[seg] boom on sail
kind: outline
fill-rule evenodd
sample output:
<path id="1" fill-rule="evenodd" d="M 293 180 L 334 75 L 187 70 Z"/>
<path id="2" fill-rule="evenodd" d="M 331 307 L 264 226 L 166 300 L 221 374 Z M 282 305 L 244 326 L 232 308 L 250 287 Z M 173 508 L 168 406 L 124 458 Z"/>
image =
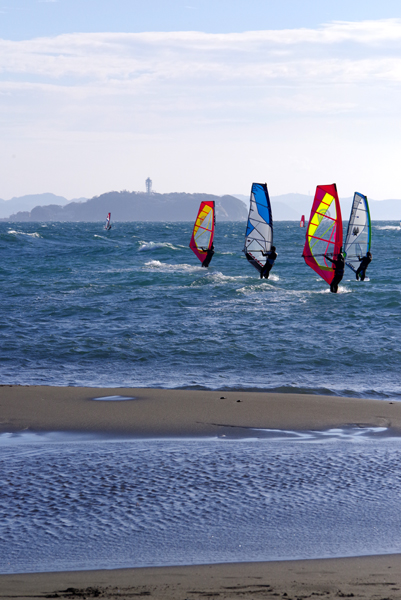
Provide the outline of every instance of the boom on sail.
<path id="1" fill-rule="evenodd" d="M 371 221 L 369 207 L 367 197 L 355 191 L 347 232 L 344 250 L 345 254 L 345 262 L 349 268 L 356 272 L 360 264 L 360 259 L 365 256 L 370 251 L 371 243 Z"/>
<path id="2" fill-rule="evenodd" d="M 265 266 L 268 260 L 267 256 L 270 252 L 272 248 L 273 238 L 273 223 L 271 206 L 266 183 L 253 183 L 251 189 L 250 202 L 250 206 L 245 237 L 244 253 L 249 262 L 261 273 Z"/>
<path id="3" fill-rule="evenodd" d="M 332 183 L 331 185 L 317 186 L 314 201 L 312 207 L 309 221 L 306 232 L 306 239 L 303 254 L 306 264 L 309 266 L 330 285 L 334 277 L 334 270 L 331 262 L 326 259 L 324 255 L 336 259 L 340 253 L 342 248 L 342 221 L 340 205 L 336 185 Z"/>
<path id="4" fill-rule="evenodd" d="M 189 245 L 204 267 L 208 267 L 214 253 L 214 246 L 213 242 L 215 229 L 215 201 L 203 201 L 200 205 L 197 217 L 195 222 L 191 239 Z"/>

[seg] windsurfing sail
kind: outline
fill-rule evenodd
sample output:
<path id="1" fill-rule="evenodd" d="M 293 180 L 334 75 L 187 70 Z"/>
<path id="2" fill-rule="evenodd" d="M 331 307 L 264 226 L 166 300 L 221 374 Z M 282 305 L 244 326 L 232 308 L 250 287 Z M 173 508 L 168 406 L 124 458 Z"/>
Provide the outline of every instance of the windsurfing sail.
<path id="1" fill-rule="evenodd" d="M 268 192 L 266 184 L 257 183 L 253 183 L 251 188 L 250 205 L 245 239 L 244 252 L 249 262 L 260 272 L 266 263 L 267 259 L 265 255 L 269 253 L 271 249 L 273 241 L 273 224 L 271 206 Z"/>
<path id="2" fill-rule="evenodd" d="M 334 277 L 334 269 L 331 262 L 324 257 L 325 253 L 331 258 L 336 258 L 341 251 L 342 243 L 342 221 L 340 205 L 336 185 L 332 183 L 331 185 L 317 186 L 314 201 L 312 207 L 309 221 L 306 232 L 306 239 L 303 254 L 306 264 L 309 266 L 330 285 Z"/>
<path id="3" fill-rule="evenodd" d="M 215 201 L 203 201 L 200 205 L 197 217 L 194 226 L 192 235 L 189 246 L 193 251 L 202 263 L 205 261 L 208 252 L 211 248 L 213 243 L 215 228 Z"/>
<path id="4" fill-rule="evenodd" d="M 106 219 L 105 228 L 107 230 L 111 229 L 111 213 L 109 212 Z"/>
<path id="5" fill-rule="evenodd" d="M 367 197 L 355 191 L 346 237 L 345 245 L 344 249 L 345 253 L 345 262 L 355 273 L 360 265 L 360 259 L 370 250 L 371 242 L 371 221 L 369 207 Z"/>
<path id="6" fill-rule="evenodd" d="M 302 214 L 300 222 L 300 226 L 301 228 L 305 227 L 305 216 L 303 215 Z"/>

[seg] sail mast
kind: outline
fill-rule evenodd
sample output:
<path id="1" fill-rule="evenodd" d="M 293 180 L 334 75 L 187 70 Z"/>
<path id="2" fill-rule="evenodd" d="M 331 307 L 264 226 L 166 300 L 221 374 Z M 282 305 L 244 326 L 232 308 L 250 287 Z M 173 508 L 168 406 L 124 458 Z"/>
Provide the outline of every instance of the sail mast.
<path id="1" fill-rule="evenodd" d="M 249 262 L 260 272 L 261 272 L 267 260 L 266 255 L 271 251 L 273 240 L 273 223 L 271 205 L 266 183 L 253 183 L 251 189 L 250 202 L 250 206 L 245 237 L 244 252 Z"/>
<path id="2" fill-rule="evenodd" d="M 213 243 L 215 228 L 215 201 L 206 201 L 201 202 L 195 222 L 192 235 L 189 246 L 201 262 L 203 263 L 212 247 Z"/>
<path id="3" fill-rule="evenodd" d="M 336 258 L 341 251 L 342 245 L 342 223 L 341 210 L 336 185 L 332 185 L 317 186 L 314 201 L 312 207 L 309 222 L 306 231 L 306 238 L 303 255 L 305 262 L 309 266 L 321 277 L 330 285 L 334 277 L 334 270 L 331 262 L 324 257 L 325 253 L 332 258 Z"/>
<path id="4" fill-rule="evenodd" d="M 367 197 L 362 194 L 355 192 L 348 225 L 344 250 L 345 252 L 347 266 L 355 272 L 358 268 L 360 264 L 360 259 L 370 250 L 371 244 L 371 222 L 369 206 Z"/>

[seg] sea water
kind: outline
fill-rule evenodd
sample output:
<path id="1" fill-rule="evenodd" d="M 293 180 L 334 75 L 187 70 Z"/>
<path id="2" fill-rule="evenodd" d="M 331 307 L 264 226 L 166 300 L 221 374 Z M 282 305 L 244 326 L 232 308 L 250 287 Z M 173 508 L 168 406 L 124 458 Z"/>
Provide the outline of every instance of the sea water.
<path id="1" fill-rule="evenodd" d="M 38 435 L 0 436 L 0 573 L 7 573 L 278 560 L 364 555 L 401 552 L 399 499 L 401 494 L 401 438 L 392 439 L 382 430 L 351 430 L 298 434 L 289 432 L 263 437 L 260 432 L 249 432 L 249 439 L 155 440 L 81 439 L 77 436 Z"/>
<path id="2" fill-rule="evenodd" d="M 373 260 L 368 269 L 366 282 L 357 282 L 354 273 L 347 268 L 337 295 L 329 293 L 329 286 L 305 264 L 302 255 L 306 231 L 293 222 L 279 222 L 274 224 L 274 240 L 279 255 L 268 280 L 263 280 L 242 254 L 245 223 L 217 223 L 215 241 L 216 252 L 208 270 L 203 268 L 188 246 L 192 229 L 192 223 L 115 223 L 108 233 L 100 223 L 0 223 L 0 314 L 0 383 L 102 386 L 151 386 L 167 388 L 271 390 L 400 399 L 401 319 L 401 229 L 396 223 L 374 222 L 372 234 Z"/>
<path id="3" fill-rule="evenodd" d="M 295 223 L 275 223 L 274 239 L 279 255 L 269 280 L 262 280 L 243 256 L 244 223 L 217 223 L 214 254 L 210 269 L 204 269 L 188 247 L 192 226 L 188 223 L 117 223 L 106 233 L 99 223 L 59 224 L 0 223 L 0 384 L 31 384 L 261 390 L 334 394 L 400 401 L 401 270 L 400 255 L 401 228 L 395 223 L 374 223 L 372 237 L 373 260 L 362 283 L 347 269 L 337 295 L 302 260 L 305 231 Z M 283 559 L 400 552 L 401 438 L 390 439 L 384 431 L 332 432 L 327 436 L 249 431 L 249 439 L 159 440 L 86 439 L 66 436 L 0 435 L 0 569 L 1 573 Z"/>

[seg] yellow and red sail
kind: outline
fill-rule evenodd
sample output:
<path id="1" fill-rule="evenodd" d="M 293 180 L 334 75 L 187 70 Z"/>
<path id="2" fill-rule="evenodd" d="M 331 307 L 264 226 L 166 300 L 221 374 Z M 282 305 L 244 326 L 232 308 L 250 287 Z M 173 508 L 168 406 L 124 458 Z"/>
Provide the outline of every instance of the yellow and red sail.
<path id="1" fill-rule="evenodd" d="M 341 251 L 343 239 L 341 210 L 336 185 L 332 185 L 317 186 L 316 192 L 306 233 L 306 238 L 303 255 L 306 263 L 330 285 L 334 276 L 334 269 L 332 263 L 323 256 L 326 255 L 335 260 Z"/>
<path id="2" fill-rule="evenodd" d="M 190 247 L 202 263 L 205 259 L 207 255 L 207 251 L 211 248 L 214 239 L 215 223 L 215 201 L 204 201 L 201 202 L 197 217 L 195 222 L 191 240 L 189 245 Z"/>

